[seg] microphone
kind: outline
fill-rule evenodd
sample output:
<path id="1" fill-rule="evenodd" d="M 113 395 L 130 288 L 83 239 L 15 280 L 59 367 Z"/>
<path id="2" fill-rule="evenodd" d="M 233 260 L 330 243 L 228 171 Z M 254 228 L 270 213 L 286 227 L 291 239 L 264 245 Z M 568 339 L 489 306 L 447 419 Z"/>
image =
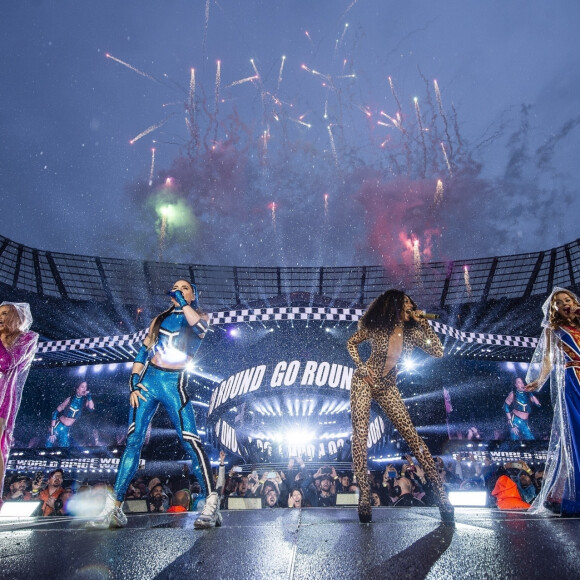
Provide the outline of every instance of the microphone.
<path id="1" fill-rule="evenodd" d="M 418 313 L 419 318 L 430 320 L 440 319 L 439 318 L 441 317 L 437 314 L 424 312 L 424 311 Z"/>

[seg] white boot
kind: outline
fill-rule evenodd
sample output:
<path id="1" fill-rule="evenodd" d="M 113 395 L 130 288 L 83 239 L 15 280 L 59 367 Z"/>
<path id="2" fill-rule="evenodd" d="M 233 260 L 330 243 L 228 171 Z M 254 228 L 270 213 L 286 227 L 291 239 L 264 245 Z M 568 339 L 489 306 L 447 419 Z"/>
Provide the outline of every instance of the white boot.
<path id="1" fill-rule="evenodd" d="M 204 529 L 221 526 L 222 522 L 222 516 L 219 510 L 219 495 L 214 491 L 207 496 L 204 508 L 194 523 L 194 528 L 199 529 Z"/>
<path id="2" fill-rule="evenodd" d="M 87 523 L 87 528 L 96 529 L 118 528 L 125 527 L 127 523 L 127 518 L 123 511 L 121 506 L 116 506 L 116 501 L 113 495 L 107 494 L 104 508 L 99 515 L 96 520 Z"/>

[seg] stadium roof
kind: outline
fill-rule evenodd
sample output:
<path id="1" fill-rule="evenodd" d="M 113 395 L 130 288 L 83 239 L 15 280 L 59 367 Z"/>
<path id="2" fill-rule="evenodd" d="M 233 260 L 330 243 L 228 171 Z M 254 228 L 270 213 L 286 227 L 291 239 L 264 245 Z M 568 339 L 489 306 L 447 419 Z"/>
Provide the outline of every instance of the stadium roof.
<path id="1" fill-rule="evenodd" d="M 0 289 L 4 300 L 30 302 L 35 320 L 34 327 L 46 341 L 130 334 L 143 329 L 154 315 L 167 307 L 167 286 L 177 279 L 187 279 L 197 284 L 203 309 L 212 313 L 270 307 L 320 307 L 350 309 L 362 309 L 389 286 L 403 288 L 424 308 L 438 313 L 446 324 L 463 331 L 537 337 L 539 333 L 539 307 L 554 285 L 577 290 L 580 279 L 580 239 L 556 248 L 540 252 L 424 264 L 410 270 L 402 267 L 396 273 L 379 266 L 315 267 L 272 267 L 220 266 L 128 260 L 60 253 L 30 248 L 0 235 Z M 487 345 L 481 348 L 474 346 L 470 349 L 472 356 L 480 356 L 483 350 L 500 358 L 519 360 L 523 353 L 509 345 Z M 131 348 L 122 352 L 112 351 L 106 360 L 128 360 L 133 352 Z M 64 364 L 87 364 L 83 359 L 73 357 Z"/>

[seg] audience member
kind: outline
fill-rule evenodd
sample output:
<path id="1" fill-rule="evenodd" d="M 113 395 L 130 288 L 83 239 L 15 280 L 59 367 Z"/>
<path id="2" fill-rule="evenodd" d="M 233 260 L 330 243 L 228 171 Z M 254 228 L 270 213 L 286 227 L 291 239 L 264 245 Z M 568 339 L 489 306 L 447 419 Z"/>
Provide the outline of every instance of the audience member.
<path id="1" fill-rule="evenodd" d="M 64 473 L 62 469 L 56 469 L 49 474 L 47 486 L 43 490 L 39 492 L 38 498 L 43 502 L 42 507 L 42 516 L 48 516 L 55 515 L 55 502 L 64 491 L 62 486 Z"/>
<path id="2" fill-rule="evenodd" d="M 169 506 L 169 499 L 165 492 L 161 483 L 158 478 L 154 478 L 149 486 L 150 491 L 149 496 L 147 499 L 147 504 L 148 512 L 154 512 L 158 513 L 162 512 L 166 512 Z"/>
<path id="3" fill-rule="evenodd" d="M 166 513 L 176 513 L 185 512 L 191 509 L 191 501 L 192 499 L 190 491 L 187 489 L 183 489 L 175 492 L 172 497 L 171 504 Z"/>
<path id="4" fill-rule="evenodd" d="M 4 501 L 27 501 L 33 498 L 27 490 L 29 479 L 26 475 L 15 475 L 10 482 L 9 491 L 7 494 L 4 494 Z"/>
<path id="5" fill-rule="evenodd" d="M 302 490 L 299 488 L 294 488 L 290 493 L 288 499 L 288 508 L 300 508 L 304 507 L 303 502 L 304 500 Z"/>
<path id="6" fill-rule="evenodd" d="M 395 507 L 421 507 L 426 505 L 422 501 L 415 498 L 412 493 L 412 481 L 407 477 L 402 475 L 396 479 L 393 490 L 397 498 L 397 499 L 393 505 Z"/>

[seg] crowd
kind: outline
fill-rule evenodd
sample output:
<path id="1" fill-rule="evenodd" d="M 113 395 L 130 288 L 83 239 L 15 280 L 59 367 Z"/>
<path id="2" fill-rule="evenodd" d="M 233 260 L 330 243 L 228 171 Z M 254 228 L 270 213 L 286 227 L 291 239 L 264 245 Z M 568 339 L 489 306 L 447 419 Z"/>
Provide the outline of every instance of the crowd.
<path id="1" fill-rule="evenodd" d="M 354 505 L 359 489 L 352 470 L 338 470 L 330 464 L 314 468 L 301 458 L 290 460 L 284 470 L 270 468 L 257 470 L 248 465 L 235 465 L 226 472 L 225 453 L 220 453 L 220 466 L 214 474 L 223 510 L 228 508 L 229 498 L 260 498 L 258 504 L 265 508 L 336 507 L 338 494 L 352 494 L 352 501 L 338 502 Z M 438 471 L 448 491 L 482 490 L 487 492 L 489 506 L 501 509 L 526 509 L 536 496 L 542 486 L 543 466 L 534 470 L 523 461 L 495 464 L 490 460 L 476 461 L 471 455 L 459 460 L 436 459 Z M 40 511 L 43 516 L 90 516 L 100 511 L 112 482 L 100 481 L 90 483 L 66 479 L 63 470 L 57 469 L 45 476 L 41 471 L 32 477 L 17 473 L 7 480 L 4 492 L 5 501 L 42 501 Z M 390 463 L 383 469 L 369 471 L 373 507 L 437 506 L 436 497 L 419 464 L 408 454 L 403 461 Z M 153 513 L 197 511 L 204 506 L 199 483 L 186 472 L 176 477 L 137 477 L 130 483 L 125 500 L 144 500 L 139 510 Z"/>
<path id="2" fill-rule="evenodd" d="M 358 494 L 358 486 L 351 470 L 338 471 L 330 465 L 312 469 L 301 459 L 291 459 L 286 470 L 247 471 L 246 466 L 234 466 L 228 473 L 221 491 L 223 509 L 227 509 L 229 497 L 260 498 L 263 507 L 329 507 L 337 505 L 337 494 Z M 524 462 L 493 464 L 489 458 L 480 463 L 471 457 L 458 461 L 451 460 L 446 463 L 439 456 L 436 460 L 438 470 L 447 491 L 486 491 L 488 495 L 488 506 L 503 508 L 501 485 L 506 479 L 512 482 L 516 491 L 510 491 L 527 504 L 531 503 L 541 487 L 543 468 L 538 468 L 535 472 Z M 437 506 L 437 498 L 421 467 L 413 457 L 407 455 L 404 462 L 390 463 L 384 469 L 368 471 L 373 507 L 388 506 L 394 507 L 421 506 Z M 348 501 L 341 503 L 356 504 Z"/>

